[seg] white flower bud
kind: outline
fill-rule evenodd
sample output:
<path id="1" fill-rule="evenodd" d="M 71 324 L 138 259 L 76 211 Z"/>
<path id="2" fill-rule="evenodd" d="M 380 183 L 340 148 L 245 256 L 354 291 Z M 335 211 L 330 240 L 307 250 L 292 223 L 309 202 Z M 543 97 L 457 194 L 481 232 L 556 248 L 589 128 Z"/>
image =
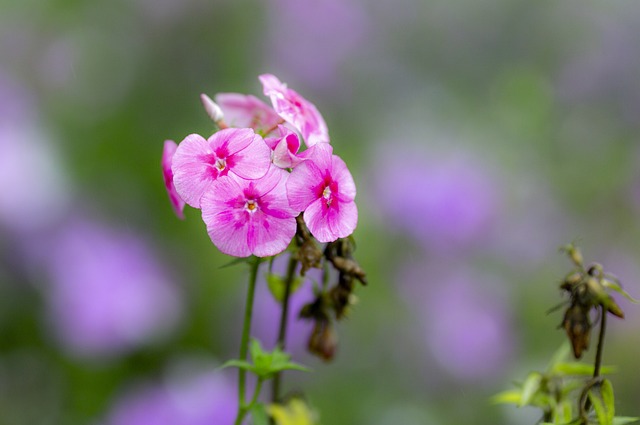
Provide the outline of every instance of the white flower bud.
<path id="1" fill-rule="evenodd" d="M 202 103 L 208 115 L 214 122 L 218 123 L 224 119 L 224 115 L 219 105 L 215 103 L 212 99 L 205 94 L 201 94 L 200 97 Z"/>

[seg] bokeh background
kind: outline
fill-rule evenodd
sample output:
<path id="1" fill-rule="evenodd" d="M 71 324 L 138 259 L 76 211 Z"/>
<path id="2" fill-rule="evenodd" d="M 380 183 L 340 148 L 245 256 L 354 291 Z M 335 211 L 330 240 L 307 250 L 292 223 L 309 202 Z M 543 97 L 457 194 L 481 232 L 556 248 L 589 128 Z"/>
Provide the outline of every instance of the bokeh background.
<path id="1" fill-rule="evenodd" d="M 199 93 L 238 92 L 262 96 L 257 74 L 272 72 L 315 104 L 327 120 L 334 150 L 346 160 L 358 185 L 357 257 L 368 273 L 370 285 L 357 291 L 359 302 L 350 318 L 339 326 L 340 344 L 335 362 L 327 365 L 303 353 L 309 324 L 294 325 L 290 346 L 299 361 L 315 369 L 312 374 L 289 373 L 285 377 L 286 391 L 304 391 L 325 425 L 468 424 L 532 424 L 540 417 L 536 411 L 491 405 L 489 398 L 532 370 L 542 369 L 564 338 L 560 313 L 545 314 L 559 299 L 558 283 L 571 265 L 556 249 L 578 237 L 587 261 L 596 260 L 618 275 L 631 293 L 640 297 L 640 3 L 634 1 L 416 0 L 216 0 L 138 0 L 118 1 L 64 0 L 0 0 L 0 421 L 3 425 L 86 424 L 123 425 L 227 425 L 233 415 L 235 372 L 214 369 L 237 352 L 247 275 L 243 266 L 220 268 L 230 260 L 211 245 L 197 210 L 187 209 L 184 222 L 174 216 L 163 185 L 160 162 L 164 139 L 182 140 L 188 133 L 210 134 L 214 129 L 198 102 Z M 610 321 L 604 360 L 624 372 L 612 377 L 620 414 L 639 415 L 640 308 L 621 300 L 628 319 Z M 262 282 L 258 289 L 256 333 L 268 347 L 275 341 L 278 309 Z M 310 298 L 310 281 L 294 297 L 298 307 Z"/>

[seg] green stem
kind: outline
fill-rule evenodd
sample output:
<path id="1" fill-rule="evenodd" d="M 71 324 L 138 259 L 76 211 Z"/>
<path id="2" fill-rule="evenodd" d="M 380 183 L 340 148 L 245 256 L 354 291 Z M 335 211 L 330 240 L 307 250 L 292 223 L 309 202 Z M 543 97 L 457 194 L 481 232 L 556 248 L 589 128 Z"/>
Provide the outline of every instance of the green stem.
<path id="1" fill-rule="evenodd" d="M 241 341 L 239 359 L 246 360 L 248 351 L 251 323 L 251 319 L 253 311 L 253 304 L 258 268 L 261 261 L 255 256 L 250 262 L 250 268 L 249 285 L 246 299 L 244 320 L 242 337 Z M 245 400 L 246 374 L 246 370 L 239 367 L 238 388 L 238 413 L 235 421 L 235 425 L 240 425 L 247 411 L 247 406 Z"/>
<path id="2" fill-rule="evenodd" d="M 601 306 L 600 330 L 599 335 L 596 355 L 595 359 L 593 379 L 587 385 L 583 391 L 583 394 L 580 402 L 581 416 L 584 421 L 591 406 L 591 402 L 588 398 L 588 392 L 596 383 L 600 382 L 599 379 L 601 368 L 605 334 L 606 330 L 607 310 L 604 306 Z"/>
<path id="3" fill-rule="evenodd" d="M 277 344 L 280 349 L 284 351 L 286 343 L 287 322 L 289 306 L 289 300 L 295 276 L 295 272 L 298 262 L 294 255 L 290 255 L 287 272 L 285 279 L 285 290 L 282 305 L 282 309 Z M 278 401 L 280 397 L 281 377 L 281 372 L 279 372 L 274 375 L 272 386 L 272 400 L 274 403 Z"/>
<path id="4" fill-rule="evenodd" d="M 607 309 L 603 306 L 601 306 L 601 316 L 600 330 L 597 349 L 595 361 L 594 373 L 593 377 L 595 378 L 599 377 L 600 373 L 604 343 L 604 339 L 606 328 L 607 313 Z"/>

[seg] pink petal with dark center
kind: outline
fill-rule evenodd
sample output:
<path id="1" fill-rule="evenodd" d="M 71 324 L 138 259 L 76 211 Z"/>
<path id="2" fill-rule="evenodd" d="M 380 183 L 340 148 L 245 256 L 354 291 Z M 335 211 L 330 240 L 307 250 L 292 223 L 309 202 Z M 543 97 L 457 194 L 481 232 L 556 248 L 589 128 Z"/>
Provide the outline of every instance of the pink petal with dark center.
<path id="1" fill-rule="evenodd" d="M 305 211 L 303 217 L 306 224 L 312 234 L 319 242 L 323 243 L 335 241 L 336 239 L 348 236 L 355 230 L 357 223 L 357 209 L 354 202 L 349 202 L 345 203 L 339 202 L 334 202 L 328 207 L 326 201 L 322 198 L 310 204 Z"/>

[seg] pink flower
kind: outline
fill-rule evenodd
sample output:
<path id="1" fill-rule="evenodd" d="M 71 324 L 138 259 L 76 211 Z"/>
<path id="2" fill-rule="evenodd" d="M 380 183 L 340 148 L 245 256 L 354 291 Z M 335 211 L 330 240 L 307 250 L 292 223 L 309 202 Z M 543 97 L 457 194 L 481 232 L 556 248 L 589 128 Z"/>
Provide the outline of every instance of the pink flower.
<path id="1" fill-rule="evenodd" d="M 306 151 L 309 159 L 301 163 L 291 172 L 287 185 L 287 194 L 291 208 L 297 211 L 304 211 L 304 220 L 311 233 L 320 242 L 330 242 L 349 235 L 356 229 L 358 214 L 354 200 L 356 193 L 355 183 L 344 161 L 332 153 L 331 144 L 318 144 Z"/>
<path id="2" fill-rule="evenodd" d="M 223 253 L 238 257 L 245 257 L 252 254 L 261 257 L 270 256 L 280 253 L 288 246 L 296 231 L 296 212 L 290 208 L 287 199 L 285 185 L 289 174 L 284 170 L 272 166 L 265 176 L 259 179 L 249 181 L 236 178 L 231 175 L 216 180 L 202 198 L 201 204 L 203 220 L 206 224 L 209 235 L 215 246 Z"/>
<path id="3" fill-rule="evenodd" d="M 286 121 L 295 127 L 302 135 L 307 146 L 310 147 L 320 142 L 329 143 L 328 129 L 323 118 L 313 104 L 288 87 L 272 74 L 263 74 L 258 77 L 263 85 L 264 94 L 270 97 L 273 107 L 278 114 Z"/>
<path id="4" fill-rule="evenodd" d="M 245 179 L 256 179 L 264 176 L 270 165 L 270 150 L 261 137 L 255 134 L 253 130 L 248 128 L 239 129 L 235 128 L 228 128 L 215 133 L 207 140 L 196 134 L 189 135 L 180 143 L 173 157 L 172 169 L 174 174 L 174 182 L 177 192 L 184 201 L 192 207 L 199 208 L 202 196 L 217 178 L 231 173 Z"/>
<path id="5" fill-rule="evenodd" d="M 172 160 L 177 148 L 177 146 L 175 142 L 171 140 L 165 140 L 162 158 L 162 169 L 166 188 L 170 201 L 175 213 L 179 218 L 184 219 L 184 215 L 183 211 L 185 203 L 180 197 L 177 192 L 173 181 Z"/>
<path id="6" fill-rule="evenodd" d="M 273 131 L 283 120 L 273 109 L 261 100 L 251 95 L 247 95 L 236 93 L 220 93 L 215 96 L 215 100 L 224 113 L 225 119 L 228 126 L 235 127 L 247 127 L 264 133 Z"/>
<path id="7" fill-rule="evenodd" d="M 300 141 L 297 134 L 284 126 L 280 125 L 278 127 L 280 137 L 275 137 L 265 138 L 265 142 L 272 150 L 272 161 L 275 166 L 282 168 L 293 168 L 303 160 L 296 155 L 300 147 Z"/>

